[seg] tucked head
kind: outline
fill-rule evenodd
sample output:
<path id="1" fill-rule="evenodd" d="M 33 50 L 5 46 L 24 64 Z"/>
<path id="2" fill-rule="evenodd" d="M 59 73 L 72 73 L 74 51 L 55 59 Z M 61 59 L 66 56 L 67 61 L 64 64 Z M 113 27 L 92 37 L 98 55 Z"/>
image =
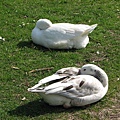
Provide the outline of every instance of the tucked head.
<path id="1" fill-rule="evenodd" d="M 41 30 L 45 30 L 46 29 L 52 25 L 52 22 L 50 20 L 46 19 L 39 19 L 36 24 L 36 28 L 37 27 Z"/>
<path id="2" fill-rule="evenodd" d="M 103 85 L 105 87 L 108 83 L 108 77 L 106 73 L 99 67 L 93 64 L 87 64 L 83 66 L 82 67 L 80 70 L 80 74 L 83 75 L 91 75 L 98 79 Z"/>

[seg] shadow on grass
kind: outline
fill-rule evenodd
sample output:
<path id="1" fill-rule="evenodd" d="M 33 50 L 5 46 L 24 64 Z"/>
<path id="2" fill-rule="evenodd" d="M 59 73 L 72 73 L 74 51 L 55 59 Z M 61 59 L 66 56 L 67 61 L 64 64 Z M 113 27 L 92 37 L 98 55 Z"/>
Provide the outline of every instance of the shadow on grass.
<path id="1" fill-rule="evenodd" d="M 20 42 L 16 45 L 20 48 L 22 48 L 26 47 L 38 50 L 45 52 L 48 51 L 53 51 L 53 50 L 57 52 L 57 51 L 68 52 L 66 51 L 74 52 L 78 49 L 49 49 L 39 45 L 34 44 L 32 41 L 22 41 Z"/>
<path id="2" fill-rule="evenodd" d="M 50 50 L 46 48 L 39 45 L 34 44 L 32 41 L 22 41 L 20 42 L 16 45 L 20 48 L 24 48 L 25 47 L 34 49 L 44 51 L 48 51 Z"/>
<path id="3" fill-rule="evenodd" d="M 21 106 L 19 106 L 15 109 L 10 111 L 8 111 L 8 114 L 12 116 L 26 116 L 33 117 L 41 115 L 44 115 L 49 113 L 50 114 L 55 113 L 68 112 L 70 113 L 74 111 L 83 110 L 87 108 L 89 106 L 85 107 L 75 107 L 67 109 L 63 108 L 63 106 L 51 106 L 43 102 L 44 101 L 39 102 L 39 100 L 34 100 L 36 101 L 33 101 Z"/>

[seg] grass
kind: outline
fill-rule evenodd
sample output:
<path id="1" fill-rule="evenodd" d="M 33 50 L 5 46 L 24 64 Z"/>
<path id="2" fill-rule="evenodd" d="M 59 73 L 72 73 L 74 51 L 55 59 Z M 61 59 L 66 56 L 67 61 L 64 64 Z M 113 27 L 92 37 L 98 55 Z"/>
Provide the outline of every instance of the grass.
<path id="1" fill-rule="evenodd" d="M 120 29 L 120 24 L 119 20 L 120 16 L 119 1 L 117 0 L 107 0 L 101 1 L 91 0 L 82 1 L 84 0 L 58 0 L 34 0 L 36 1 L 28 0 L 9 0 L 5 0 L 0 3 L 0 12 L 1 20 L 0 25 L 1 27 L 0 32 L 0 36 L 6 39 L 0 39 L 0 80 L 0 114 L 1 120 L 14 120 L 18 119 L 25 120 L 54 120 L 74 120 L 72 119 L 79 120 L 99 120 L 97 119 L 104 120 L 112 119 L 115 120 L 120 119 L 120 83 L 119 79 L 120 69 L 120 37 L 119 33 Z M 109 90 L 106 96 L 102 100 L 97 103 L 87 107 L 65 109 L 61 106 L 57 107 L 53 107 L 46 104 L 42 101 L 39 102 L 40 96 L 37 94 L 28 93 L 26 88 L 30 87 L 39 81 L 40 79 L 52 74 L 57 70 L 64 67 L 73 66 L 81 67 L 84 64 L 93 62 L 98 65 L 105 70 L 109 77 Z M 53 23 L 62 22 L 93 24 L 97 23 L 98 27 L 90 35 L 90 43 L 85 49 L 75 50 L 49 50 L 45 48 L 38 46 L 34 45 L 31 41 L 31 32 L 35 25 L 35 22 L 40 18 L 46 18 L 50 19 Z M 43 71 L 32 73 L 28 72 L 35 69 L 44 68 L 48 68 L 53 66 L 53 69 L 48 71 Z"/>

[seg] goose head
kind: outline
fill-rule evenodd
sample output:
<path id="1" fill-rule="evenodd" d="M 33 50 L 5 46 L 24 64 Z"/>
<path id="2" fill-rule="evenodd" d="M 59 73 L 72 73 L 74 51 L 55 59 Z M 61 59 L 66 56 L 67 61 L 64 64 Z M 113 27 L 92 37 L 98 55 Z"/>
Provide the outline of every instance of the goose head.
<path id="1" fill-rule="evenodd" d="M 46 19 L 39 19 L 36 24 L 36 27 L 40 29 L 40 30 L 44 30 L 48 28 L 52 25 L 52 22 L 50 20 Z"/>
<path id="2" fill-rule="evenodd" d="M 108 77 L 106 73 L 103 71 L 105 70 L 103 70 L 99 67 L 93 64 L 87 64 L 83 66 L 82 67 L 80 70 L 80 74 L 83 75 L 91 75 L 98 79 L 102 84 L 104 87 L 108 86 Z"/>

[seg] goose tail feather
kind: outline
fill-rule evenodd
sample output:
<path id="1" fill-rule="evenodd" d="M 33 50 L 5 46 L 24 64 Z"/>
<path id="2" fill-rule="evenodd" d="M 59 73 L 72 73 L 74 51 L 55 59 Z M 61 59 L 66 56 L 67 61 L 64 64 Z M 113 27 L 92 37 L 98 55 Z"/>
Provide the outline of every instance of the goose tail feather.
<path id="1" fill-rule="evenodd" d="M 91 25 L 89 29 L 85 30 L 82 34 L 82 36 L 87 35 L 93 31 L 97 26 L 99 24 L 93 24 L 95 25 Z"/>

